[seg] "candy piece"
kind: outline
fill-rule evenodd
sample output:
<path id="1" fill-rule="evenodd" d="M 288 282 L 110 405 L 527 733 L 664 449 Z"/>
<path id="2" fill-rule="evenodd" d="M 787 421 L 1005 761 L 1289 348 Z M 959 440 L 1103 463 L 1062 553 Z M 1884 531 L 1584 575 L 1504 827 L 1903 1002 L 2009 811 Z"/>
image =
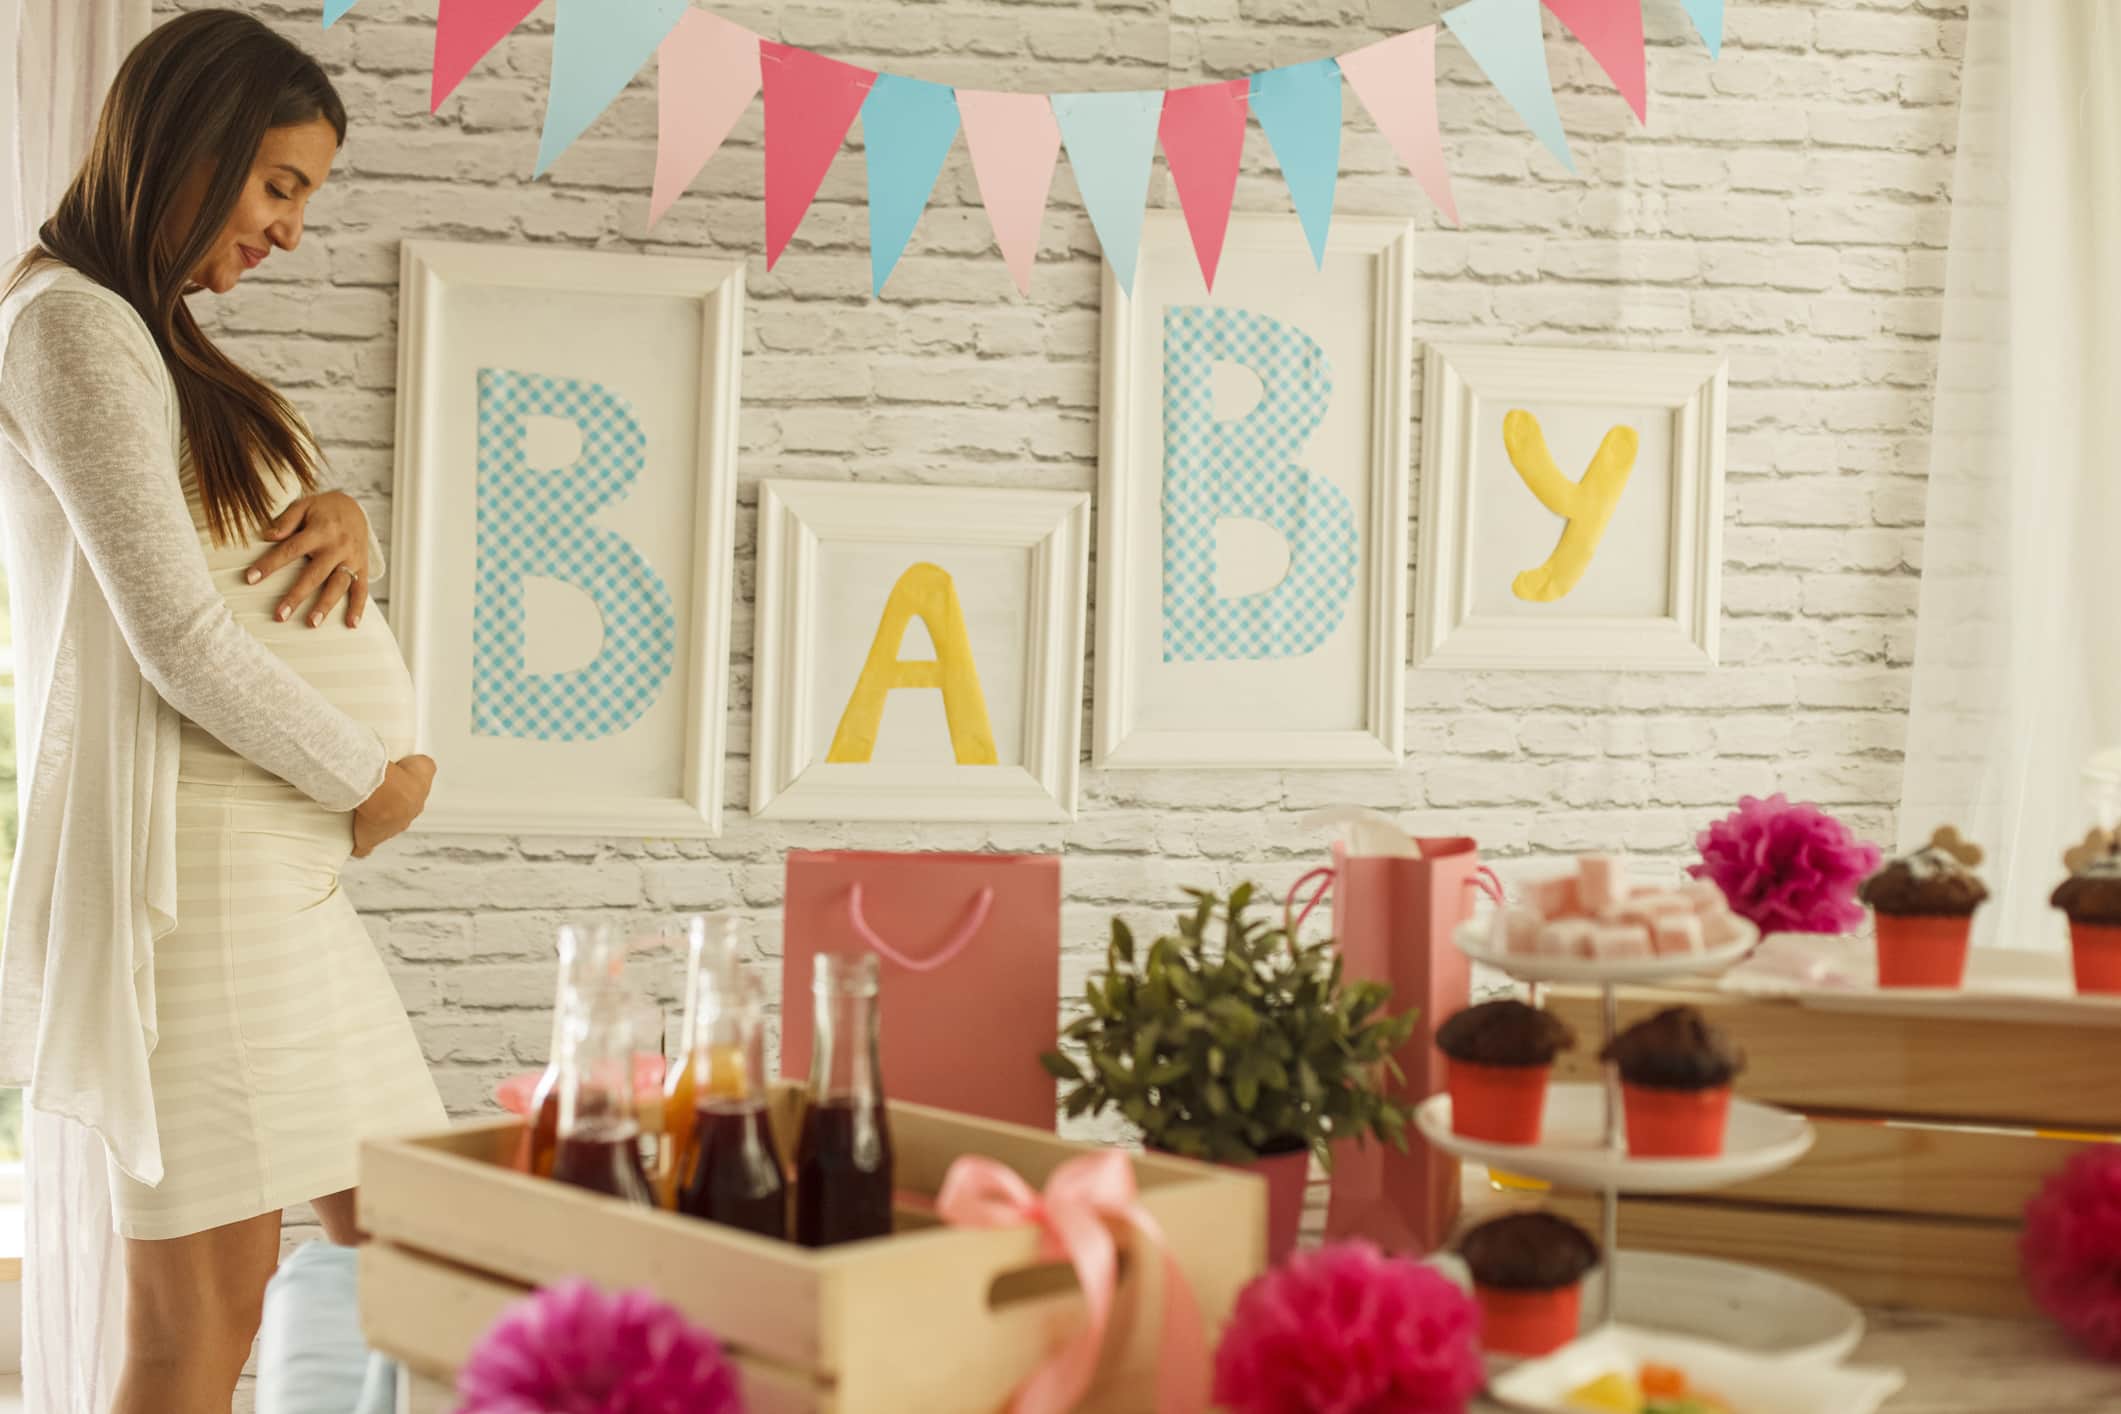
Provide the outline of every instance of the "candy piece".
<path id="1" fill-rule="evenodd" d="M 1602 924 L 1595 927 L 1591 941 L 1592 956 L 1602 960 L 1638 959 L 1652 956 L 1652 936 L 1649 928 L 1637 924 L 1623 923 L 1619 924 Z"/>
<path id="2" fill-rule="evenodd" d="M 1544 923 L 1538 933 L 1538 952 L 1543 956 L 1588 957 L 1594 925 L 1585 919 L 1561 919 Z"/>
<path id="3" fill-rule="evenodd" d="M 1586 912 L 1599 913 L 1615 906 L 1627 898 L 1628 892 L 1624 861 L 1620 856 L 1587 853 L 1578 859 L 1580 896 L 1582 905 Z"/>
<path id="4" fill-rule="evenodd" d="M 1713 911 L 1705 911 L 1699 917 L 1704 948 L 1715 949 L 1737 942 L 1744 934 L 1744 927 L 1734 914 L 1727 910 L 1721 909 Z"/>
<path id="5" fill-rule="evenodd" d="M 1537 909 L 1524 906 L 1514 905 L 1498 911 L 1505 940 L 1504 951 L 1516 954 L 1533 954 L 1539 951 L 1539 936 L 1544 920 Z"/>
<path id="6" fill-rule="evenodd" d="M 1532 888 L 1533 902 L 1542 914 L 1549 919 L 1568 917 L 1579 913 L 1582 908 L 1577 877 L 1572 874 L 1539 881 Z"/>
<path id="7" fill-rule="evenodd" d="M 1678 892 L 1693 901 L 1698 910 L 1724 909 L 1729 905 L 1721 889 L 1714 881 L 1706 879 L 1688 879 L 1680 885 Z"/>
<path id="8" fill-rule="evenodd" d="M 1682 894 L 1666 891 L 1638 891 L 1609 911 L 1609 918 L 1620 921 L 1639 922 L 1647 926 L 1660 916 L 1695 913 L 1696 905 Z"/>
<path id="9" fill-rule="evenodd" d="M 1656 953 L 1661 956 L 1690 954 L 1702 951 L 1704 935 L 1703 920 L 1695 915 L 1673 914 L 1659 917 L 1655 923 L 1654 945 Z"/>

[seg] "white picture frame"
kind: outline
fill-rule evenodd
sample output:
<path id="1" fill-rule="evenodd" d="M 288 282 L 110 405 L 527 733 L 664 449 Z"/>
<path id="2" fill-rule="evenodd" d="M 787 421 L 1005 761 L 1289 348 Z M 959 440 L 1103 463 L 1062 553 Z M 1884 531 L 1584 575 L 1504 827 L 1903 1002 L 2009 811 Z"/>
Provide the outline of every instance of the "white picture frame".
<path id="1" fill-rule="evenodd" d="M 711 837 L 721 833 L 735 538 L 735 479 L 744 286 L 742 263 L 415 240 L 402 246 L 397 431 L 388 609 L 415 684 L 417 744 L 441 765 L 421 831 L 519 835 Z"/>
<path id="2" fill-rule="evenodd" d="M 1396 218 L 1335 216 L 1322 271 L 1315 266 L 1300 225 L 1284 217 L 1238 214 L 1231 219 L 1212 295 L 1202 279 L 1185 223 L 1178 212 L 1151 212 L 1145 225 L 1133 292 L 1122 291 L 1109 264 L 1104 275 L 1097 665 L 1093 758 L 1100 768 L 1392 769 L 1403 760 L 1412 349 L 1411 318 L 1412 223 Z M 1321 356 L 1331 388 L 1307 434 L 1275 429 L 1286 454 L 1266 474 L 1304 473 L 1305 525 L 1317 480 L 1339 491 L 1332 519 L 1354 525 L 1353 559 L 1330 631 L 1314 643 L 1273 605 L 1296 575 L 1297 540 L 1270 527 L 1249 536 L 1261 557 L 1280 556 L 1281 576 L 1225 589 L 1224 534 L 1234 518 L 1217 510 L 1212 569 L 1174 577 L 1165 566 L 1166 553 L 1199 560 L 1170 539 L 1166 473 L 1173 455 L 1203 468 L 1202 443 L 1167 440 L 1166 399 L 1184 388 L 1164 335 L 1188 339 L 1221 326 L 1173 322 L 1189 308 L 1212 320 L 1261 315 L 1277 340 L 1293 329 Z M 1212 421 L 1234 428 L 1267 411 L 1267 383 L 1247 371 L 1235 392 L 1213 389 Z M 1210 623 L 1211 646 L 1174 637 L 1181 622 Z M 1246 454 L 1230 451 L 1215 476 L 1247 476 Z M 1259 611 L 1239 627 L 1247 600 Z M 1196 551 L 1209 543 L 1186 533 Z"/>
<path id="3" fill-rule="evenodd" d="M 1429 345 L 1425 354 L 1422 477 L 1414 661 L 1416 669 L 1539 669 L 1707 671 L 1718 663 L 1728 360 L 1721 354 L 1562 347 L 1509 347 L 1450 343 Z M 1637 438 L 1637 460 L 1573 585 L 1549 601 L 1525 597 L 1555 590 L 1519 583 L 1560 556 L 1564 519 L 1531 492 L 1501 429 L 1514 411 L 1531 413 L 1561 475 L 1575 481 L 1603 445 L 1601 430 L 1628 426 Z"/>
<path id="4" fill-rule="evenodd" d="M 1080 765 L 1090 498 L 1081 493 L 896 484 L 769 480 L 759 486 L 757 625 L 753 682 L 751 792 L 752 814 L 769 819 L 943 822 L 1063 822 L 1075 819 Z M 866 677 L 867 653 L 886 651 L 901 663 L 914 661 L 882 624 L 907 572 L 920 563 L 943 568 L 967 609 L 968 637 L 998 752 L 993 764 L 964 764 L 940 694 L 890 692 L 888 714 L 871 745 L 880 756 L 858 762 L 830 759 Z M 933 645 L 939 678 L 944 646 Z"/>

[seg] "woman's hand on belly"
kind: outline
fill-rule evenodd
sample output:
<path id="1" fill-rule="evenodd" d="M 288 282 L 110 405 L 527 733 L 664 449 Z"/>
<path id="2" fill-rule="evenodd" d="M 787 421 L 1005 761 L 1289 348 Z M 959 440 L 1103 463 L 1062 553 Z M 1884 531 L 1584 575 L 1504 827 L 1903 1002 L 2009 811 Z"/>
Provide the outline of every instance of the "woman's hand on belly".
<path id="1" fill-rule="evenodd" d="M 409 827 L 424 809 L 437 769 L 433 758 L 415 754 L 389 765 L 382 785 L 353 812 L 353 857 L 364 858 Z"/>
<path id="2" fill-rule="evenodd" d="M 255 584 L 284 567 L 306 558 L 308 562 L 275 611 L 275 619 L 286 622 L 313 593 L 316 599 L 306 618 L 311 627 L 317 627 L 343 598 L 347 603 L 346 624 L 357 626 L 368 604 L 369 562 L 368 519 L 356 501 L 345 493 L 335 491 L 296 499 L 258 533 L 261 538 L 278 542 L 246 571 L 245 583 Z"/>

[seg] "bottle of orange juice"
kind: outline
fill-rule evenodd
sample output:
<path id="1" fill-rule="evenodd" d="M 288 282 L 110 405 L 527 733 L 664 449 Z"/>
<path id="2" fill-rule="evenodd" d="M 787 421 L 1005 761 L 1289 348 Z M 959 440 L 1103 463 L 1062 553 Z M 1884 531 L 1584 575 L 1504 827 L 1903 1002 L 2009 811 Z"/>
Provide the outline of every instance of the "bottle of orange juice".
<path id="1" fill-rule="evenodd" d="M 664 1133 L 658 1179 L 663 1206 L 675 1208 L 677 1183 L 692 1149 L 699 1103 L 713 1097 L 741 1097 L 745 1092 L 742 1046 L 705 1035 L 703 1024 L 733 993 L 742 968 L 737 920 L 725 914 L 687 920 L 688 958 L 678 1053 L 666 1075 L 664 1091 Z"/>

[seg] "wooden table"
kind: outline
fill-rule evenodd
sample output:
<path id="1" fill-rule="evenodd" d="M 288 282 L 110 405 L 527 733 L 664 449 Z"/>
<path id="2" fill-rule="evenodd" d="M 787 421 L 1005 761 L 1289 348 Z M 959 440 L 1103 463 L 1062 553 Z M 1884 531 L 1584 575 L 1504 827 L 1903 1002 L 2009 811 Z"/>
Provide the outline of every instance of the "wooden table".
<path id="1" fill-rule="evenodd" d="M 1907 1389 L 1886 1406 L 1888 1414 L 2110 1414 L 2121 1407 L 2121 1367 L 2098 1365 L 2074 1353 L 2051 1328 L 2037 1323 L 1903 1312 L 1871 1312 L 1869 1333 L 1852 1363 L 1898 1366 L 1908 1375 Z M 412 1378 L 401 1392 L 399 1414 L 447 1414 L 455 1405 L 446 1387 Z M 1502 1407 L 1484 1401 L 1474 1406 L 1478 1414 L 1502 1414 Z M 862 1411 L 866 1414 L 894 1414 L 898 1411 Z"/>

